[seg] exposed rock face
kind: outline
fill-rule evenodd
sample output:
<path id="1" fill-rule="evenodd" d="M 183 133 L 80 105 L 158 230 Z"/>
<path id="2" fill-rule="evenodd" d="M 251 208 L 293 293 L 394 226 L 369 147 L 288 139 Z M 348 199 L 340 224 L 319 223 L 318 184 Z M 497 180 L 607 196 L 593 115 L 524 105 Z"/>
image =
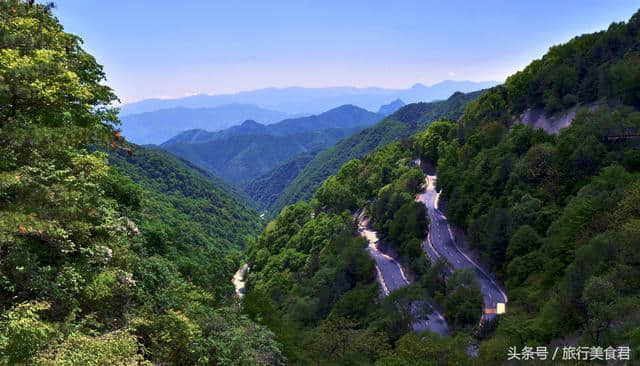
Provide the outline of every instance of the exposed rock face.
<path id="1" fill-rule="evenodd" d="M 546 115 L 546 114 L 542 108 L 528 108 L 519 118 L 515 120 L 515 123 L 521 123 L 536 128 L 542 128 L 550 134 L 558 134 L 562 129 L 570 126 L 578 110 L 583 107 L 593 111 L 599 108 L 602 104 L 602 102 L 594 102 L 584 105 L 577 105 L 566 110 L 557 113 L 551 116 Z"/>

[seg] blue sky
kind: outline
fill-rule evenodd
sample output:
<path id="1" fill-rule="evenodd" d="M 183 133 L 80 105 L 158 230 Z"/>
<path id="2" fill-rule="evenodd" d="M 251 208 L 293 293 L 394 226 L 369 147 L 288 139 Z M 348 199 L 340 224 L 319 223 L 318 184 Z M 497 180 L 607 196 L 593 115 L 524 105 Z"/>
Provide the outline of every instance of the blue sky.
<path id="1" fill-rule="evenodd" d="M 55 13 L 67 30 L 82 37 L 88 50 L 105 66 L 109 83 L 125 103 L 151 97 L 177 97 L 198 93 L 216 94 L 270 87 L 302 86 L 309 87 L 341 86 L 405 88 L 417 83 L 431 84 L 446 79 L 483 81 L 488 80 L 500 81 L 542 55 L 552 45 L 564 42 L 579 34 L 605 29 L 611 22 L 627 20 L 639 7 L 638 2 L 629 0 L 479 1 L 391 1 L 369 0 L 223 1 L 209 0 L 157 1 L 127 0 L 57 0 Z"/>

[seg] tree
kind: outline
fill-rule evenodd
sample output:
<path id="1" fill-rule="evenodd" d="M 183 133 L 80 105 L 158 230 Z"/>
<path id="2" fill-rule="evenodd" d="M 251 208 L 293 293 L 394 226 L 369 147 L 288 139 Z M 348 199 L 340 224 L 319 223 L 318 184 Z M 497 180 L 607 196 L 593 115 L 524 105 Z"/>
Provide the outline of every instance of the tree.
<path id="1" fill-rule="evenodd" d="M 585 284 L 582 296 L 582 301 L 585 305 L 587 310 L 587 328 L 595 344 L 600 344 L 602 333 L 608 330 L 612 321 L 616 315 L 616 306 L 619 297 L 610 281 L 603 278 L 593 276 Z"/>
<path id="2" fill-rule="evenodd" d="M 97 336 L 90 336 L 79 333 L 71 333 L 64 342 L 55 345 L 46 350 L 35 357 L 34 364 L 43 366 L 64 365 L 76 365 L 99 366 L 115 365 L 130 366 L 151 366 L 152 364 L 148 361 L 144 361 L 139 349 L 137 341 L 135 336 L 127 332 L 121 332 L 119 331 Z"/>
<path id="3" fill-rule="evenodd" d="M 483 302 L 481 293 L 473 271 L 469 269 L 455 271 L 449 279 L 447 283 L 447 291 L 442 303 L 445 311 L 445 316 L 452 325 L 461 328 L 468 328 L 476 325 L 482 314 L 482 306 Z"/>
<path id="4" fill-rule="evenodd" d="M 518 256 L 524 255 L 538 248 L 541 244 L 541 240 L 535 229 L 528 225 L 522 225 L 514 233 L 508 245 L 506 253 L 506 259 L 510 260 Z"/>
<path id="5" fill-rule="evenodd" d="M 448 141 L 452 132 L 457 128 L 456 124 L 448 121 L 437 121 L 430 124 L 428 128 L 424 131 L 415 135 L 414 142 L 415 147 L 421 157 L 430 162 L 437 163 L 439 155 L 438 154 L 439 144 L 444 141 Z"/>
<path id="6" fill-rule="evenodd" d="M 7 364 L 16 364 L 28 362 L 41 348 L 49 343 L 58 335 L 58 331 L 51 325 L 41 320 L 40 313 L 50 308 L 50 304 L 40 302 L 28 302 L 19 304 L 3 314 L 0 320 L 0 360 Z"/>

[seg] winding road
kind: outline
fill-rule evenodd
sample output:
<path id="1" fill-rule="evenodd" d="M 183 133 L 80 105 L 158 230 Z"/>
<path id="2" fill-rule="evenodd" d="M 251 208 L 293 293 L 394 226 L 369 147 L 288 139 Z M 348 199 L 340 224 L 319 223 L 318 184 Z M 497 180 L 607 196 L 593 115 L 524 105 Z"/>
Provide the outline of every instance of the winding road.
<path id="1" fill-rule="evenodd" d="M 416 196 L 418 201 L 424 203 L 428 210 L 428 214 L 430 221 L 430 228 L 428 237 L 423 243 L 423 247 L 432 262 L 443 256 L 454 270 L 469 268 L 475 272 L 482 292 L 484 303 L 484 308 L 493 310 L 497 308 L 498 303 L 507 303 L 508 299 L 506 294 L 488 272 L 484 270 L 457 246 L 449 223 L 447 219 L 439 209 L 438 204 L 440 193 L 436 191 L 435 185 L 437 176 L 433 175 L 428 175 L 426 179 L 426 188 L 425 192 Z M 485 320 L 491 318 L 496 315 L 484 313 Z"/>
<path id="2" fill-rule="evenodd" d="M 427 208 L 430 224 L 428 236 L 423 243 L 423 247 L 431 262 L 437 261 L 440 257 L 444 257 L 452 270 L 467 269 L 473 270 L 477 278 L 483 298 L 484 308 L 481 323 L 494 317 L 499 303 L 507 304 L 508 300 L 507 295 L 497 283 L 495 279 L 457 246 L 449 222 L 438 206 L 440 193 L 436 191 L 436 175 L 427 175 L 425 182 L 426 187 L 423 193 L 417 195 L 416 200 L 423 203 Z M 410 283 L 401 266 L 394 258 L 382 252 L 378 247 L 379 239 L 376 232 L 372 230 L 365 215 L 361 212 L 358 216 L 359 231 L 361 236 L 365 237 L 369 244 L 367 250 L 375 261 L 378 279 L 385 296 L 394 290 Z M 441 335 L 449 334 L 449 329 L 445 319 L 436 309 L 433 303 L 429 302 L 434 310 L 428 315 L 427 320 L 419 320 L 413 323 L 413 330 L 418 331 L 428 330 Z"/>
<path id="3" fill-rule="evenodd" d="M 367 218 L 361 213 L 358 217 L 359 229 L 360 235 L 366 238 L 369 244 L 367 250 L 375 261 L 378 279 L 385 296 L 388 296 L 390 292 L 398 288 L 408 285 L 410 282 L 406 276 L 400 264 L 392 257 L 380 251 L 378 247 L 379 240 L 376 232 L 371 229 Z M 434 332 L 441 335 L 447 335 L 449 331 L 447 324 L 443 316 L 436 309 L 432 313 L 428 314 L 427 319 L 415 321 L 412 325 L 413 329 L 419 332 L 427 330 Z M 434 303 L 430 303 L 433 309 Z"/>

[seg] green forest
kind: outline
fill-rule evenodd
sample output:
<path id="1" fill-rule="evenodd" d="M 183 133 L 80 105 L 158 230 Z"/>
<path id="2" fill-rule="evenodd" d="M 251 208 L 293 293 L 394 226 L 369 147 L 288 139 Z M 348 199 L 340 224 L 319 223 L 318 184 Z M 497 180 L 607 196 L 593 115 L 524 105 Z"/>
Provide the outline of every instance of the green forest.
<path id="1" fill-rule="evenodd" d="M 248 250 L 252 271 L 244 310 L 273 330 L 293 364 L 364 364 L 389 365 L 504 364 L 509 346 L 561 344 L 567 337 L 585 345 L 629 345 L 636 358 L 640 353 L 640 263 L 638 255 L 640 248 L 640 118 L 638 97 L 640 13 L 626 23 L 613 23 L 607 31 L 577 37 L 566 44 L 553 47 L 544 57 L 470 103 L 457 121 L 439 121 L 407 139 L 389 144 L 362 160 L 351 160 L 317 189 L 311 201 L 286 207 Z M 482 300 L 473 278 L 461 271 L 442 282 L 443 263 L 429 263 L 420 246 L 426 227 L 424 207 L 412 200 L 422 181 L 422 172 L 410 164 L 417 157 L 436 165 L 447 217 L 466 231 L 473 246 L 506 287 L 511 299 L 508 313 L 481 335 L 471 331 L 480 316 Z M 416 283 L 380 301 L 371 259 L 364 254 L 365 241 L 357 237 L 353 211 L 363 207 L 372 217 L 374 228 L 395 247 L 395 251 L 417 279 Z M 446 319 L 455 329 L 451 338 L 410 332 L 410 312 L 401 313 L 413 298 L 432 298 L 442 305 Z M 598 101 L 597 108 L 581 108 L 570 126 L 556 135 L 515 122 L 526 109 L 543 108 L 549 115 L 576 105 L 589 106 Z M 470 359 L 464 351 L 473 337 L 480 343 L 479 356 Z M 349 252 L 354 246 L 360 259 Z"/>
<path id="2" fill-rule="evenodd" d="M 249 193 L 162 149 L 128 143 L 119 130 L 117 98 L 97 60 L 82 48 L 82 38 L 66 32 L 52 12 L 53 5 L 19 0 L 0 0 L 0 365 L 374 365 L 378 366 L 505 365 L 508 347 L 541 346 L 629 346 L 632 360 L 640 360 L 640 12 L 602 32 L 582 35 L 555 47 L 495 88 L 466 94 L 456 93 L 444 101 L 408 104 L 372 127 L 359 131 L 325 150 L 297 155 L 245 186 Z M 436 172 L 443 214 L 465 233 L 472 250 L 509 293 L 508 312 L 480 325 L 484 296 L 474 270 L 453 270 L 444 259 L 431 262 L 425 251 L 430 221 L 426 206 L 415 198 L 425 190 L 426 171 Z M 359 217 L 365 217 L 412 282 L 384 296 L 381 275 L 361 233 Z M 533 110 L 555 117 L 573 108 L 578 109 L 569 127 L 552 134 L 521 122 L 524 114 Z M 415 322 L 439 310 L 449 326 L 449 335 L 413 331 Z M 231 277 L 245 262 L 248 266 L 244 296 L 236 296 Z M 270 210 L 274 218 L 265 221 L 257 209 Z"/>
<path id="3" fill-rule="evenodd" d="M 80 47 L 81 39 L 65 32 L 46 6 L 5 0 L 0 3 L 0 131 L 0 329 L 0 364 L 70 365 L 211 364 L 282 364 L 283 357 L 273 333 L 241 313 L 233 297 L 233 287 L 228 280 L 239 265 L 246 239 L 259 233 L 263 224 L 241 194 L 182 161 L 163 152 L 128 145 L 118 139 L 116 111 L 109 106 L 117 97 L 103 84 L 104 74 L 100 65 Z"/>
<path id="4" fill-rule="evenodd" d="M 285 188 L 281 191 L 277 199 L 269 206 L 270 212 L 276 214 L 285 206 L 301 200 L 308 200 L 325 179 L 332 175 L 337 173 L 341 166 L 352 159 L 359 159 L 374 152 L 378 148 L 399 139 L 405 139 L 424 128 L 429 124 L 439 119 L 458 119 L 469 102 L 481 95 L 482 91 L 469 93 L 456 93 L 446 100 L 428 103 L 412 103 L 401 108 L 375 125 L 340 141 L 336 145 L 319 152 L 290 182 L 286 182 Z"/>

